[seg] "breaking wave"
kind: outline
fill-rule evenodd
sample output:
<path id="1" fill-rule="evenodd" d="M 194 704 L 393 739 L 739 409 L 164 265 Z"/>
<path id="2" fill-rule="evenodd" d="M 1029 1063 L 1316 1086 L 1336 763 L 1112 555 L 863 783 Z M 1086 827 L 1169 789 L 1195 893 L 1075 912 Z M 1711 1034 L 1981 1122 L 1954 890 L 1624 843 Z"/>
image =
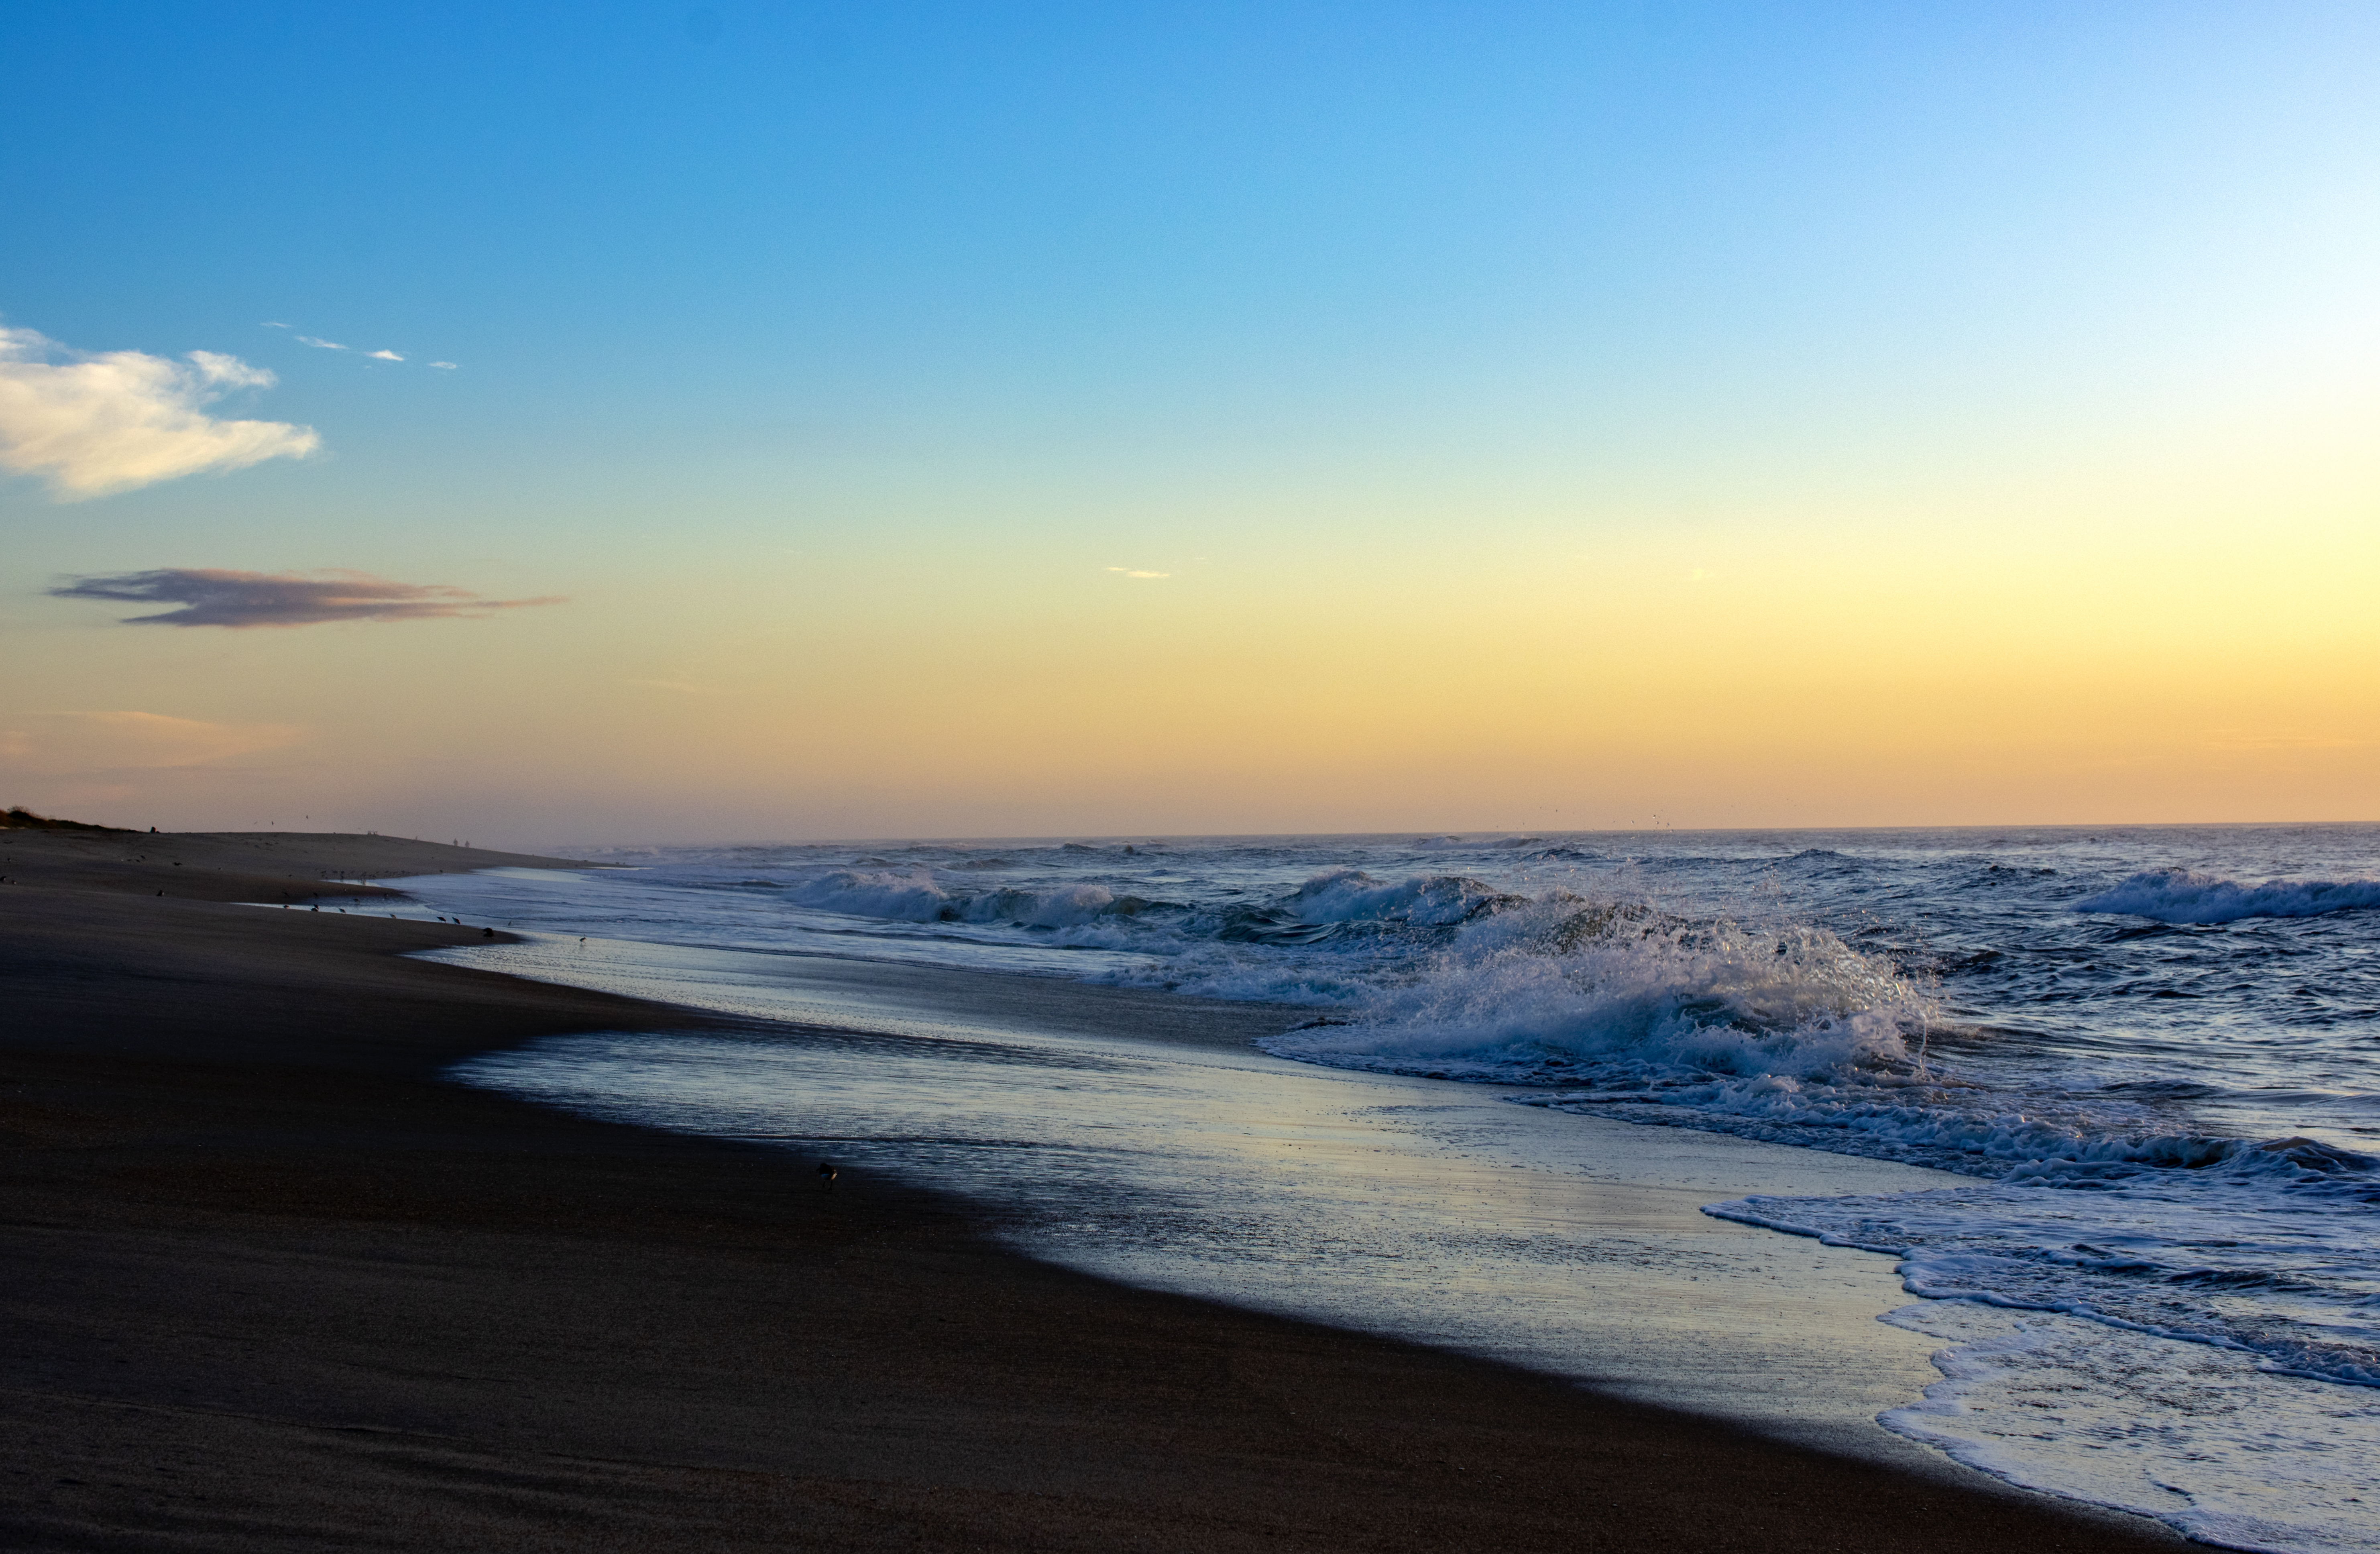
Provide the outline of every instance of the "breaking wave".
<path id="1" fill-rule="evenodd" d="M 2172 1129 L 2160 1087 L 2013 1088 L 1944 1071 L 1929 1047 L 1942 1016 L 1922 982 L 1820 928 L 1682 917 L 1640 903 L 1592 903 L 1558 892 L 1472 918 L 1402 986 L 1377 993 L 1354 1010 L 1258 1043 L 1278 1055 L 1337 1066 L 1526 1087 L 1508 1099 L 1525 1104 L 1928 1166 L 1986 1181 L 1943 1191 L 1864 1198 L 1749 1198 L 1710 1207 L 1713 1215 L 1899 1256 L 1911 1293 L 2075 1316 L 2115 1327 L 2252 1354 L 2264 1369 L 2343 1384 L 2380 1386 L 2380 1259 L 2369 1241 L 2373 1208 L 2380 1206 L 2380 1159 L 2304 1137 L 2259 1141 Z M 1953 1043 L 1970 1054 L 1985 1033 L 1963 1029 Z"/>
<path id="2" fill-rule="evenodd" d="M 2254 885 L 2181 868 L 2168 868 L 2133 874 L 2111 889 L 2072 904 L 2075 912 L 2141 916 L 2169 924 L 2212 925 L 2252 917 L 2301 917 L 2380 905 L 2380 880 L 2273 880 Z"/>
<path id="3" fill-rule="evenodd" d="M 1081 881 L 1043 890 L 1000 890 L 979 892 L 955 892 L 936 882 L 930 870 L 922 868 L 899 873 L 839 869 L 793 887 L 788 893 L 799 904 L 843 914 L 918 923 L 951 922 L 1013 925 L 1043 929 L 1073 928 L 1109 915 L 1130 915 L 1150 904 L 1135 897 L 1118 897 L 1103 886 Z"/>
<path id="4" fill-rule="evenodd" d="M 1536 901 L 1508 899 L 1492 914 L 1479 909 L 1451 944 L 1370 1001 L 1356 1018 L 1304 1027 L 1261 1043 L 1278 1055 L 1340 1066 L 1441 1077 L 1621 1087 L 1637 1093 L 1687 1083 L 1789 1093 L 1807 1084 L 1900 1073 L 1912 1062 L 1907 1037 L 1925 1025 L 1931 1005 L 1889 963 L 1854 951 L 1828 930 L 1791 925 L 1766 928 L 1668 915 L 1638 903 L 1592 903 L 1559 891 Z"/>

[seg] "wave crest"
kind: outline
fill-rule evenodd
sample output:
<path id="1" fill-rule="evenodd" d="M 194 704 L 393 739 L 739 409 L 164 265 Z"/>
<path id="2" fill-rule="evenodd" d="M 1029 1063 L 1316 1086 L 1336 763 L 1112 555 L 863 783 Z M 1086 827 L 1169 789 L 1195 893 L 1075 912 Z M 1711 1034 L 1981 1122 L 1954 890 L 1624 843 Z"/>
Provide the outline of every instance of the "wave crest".
<path id="1" fill-rule="evenodd" d="M 1119 898 L 1104 887 L 1088 883 L 1063 884 L 1046 891 L 996 890 L 976 894 L 953 893 L 935 881 L 931 870 L 922 868 L 902 872 L 878 872 L 856 869 L 835 870 L 795 887 L 789 894 L 802 905 L 844 914 L 913 922 L 1005 923 L 1041 929 L 1074 928 L 1109 915 L 1131 915 L 1151 904 L 1134 897 Z"/>
<path id="2" fill-rule="evenodd" d="M 2254 885 L 2182 868 L 2168 868 L 2133 874 L 2113 888 L 2072 904 L 2075 912 L 2139 916 L 2171 924 L 2218 924 L 2252 917 L 2301 917 L 2380 905 L 2380 880 L 2273 880 Z"/>
<path id="3" fill-rule="evenodd" d="M 1451 926 L 1482 915 L 1525 904 L 1528 898 L 1498 891 L 1484 881 L 1465 876 L 1415 876 L 1398 882 L 1385 882 L 1355 868 L 1325 871 L 1309 879 L 1281 904 L 1285 910 L 1305 923 L 1377 921 L 1408 923 L 1419 926 Z"/>
<path id="4" fill-rule="evenodd" d="M 1260 1044 L 1276 1054 L 1338 1066 L 1471 1078 L 1621 1087 L 1641 1092 L 1682 1085 L 1748 1082 L 1757 1090 L 1791 1092 L 1809 1083 L 1829 1084 L 1861 1071 L 1908 1066 L 1907 1031 L 1930 1014 L 1921 993 L 1888 964 L 1855 951 L 1824 929 L 1797 927 L 1758 929 L 1730 922 L 1678 918 L 1630 903 L 1588 903 L 1560 892 L 1476 918 L 1407 986 L 1389 993 L 1350 1024 L 1295 1030 Z"/>

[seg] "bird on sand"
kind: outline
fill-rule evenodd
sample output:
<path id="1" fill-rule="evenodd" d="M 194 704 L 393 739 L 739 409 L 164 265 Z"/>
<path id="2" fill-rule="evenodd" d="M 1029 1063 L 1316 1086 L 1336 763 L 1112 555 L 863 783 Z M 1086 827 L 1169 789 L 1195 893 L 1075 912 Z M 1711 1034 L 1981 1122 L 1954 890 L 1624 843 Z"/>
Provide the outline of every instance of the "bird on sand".
<path id="1" fill-rule="evenodd" d="M 830 1162 L 821 1161 L 817 1168 L 817 1172 L 825 1187 L 832 1188 L 835 1185 L 839 1173 L 836 1166 Z"/>

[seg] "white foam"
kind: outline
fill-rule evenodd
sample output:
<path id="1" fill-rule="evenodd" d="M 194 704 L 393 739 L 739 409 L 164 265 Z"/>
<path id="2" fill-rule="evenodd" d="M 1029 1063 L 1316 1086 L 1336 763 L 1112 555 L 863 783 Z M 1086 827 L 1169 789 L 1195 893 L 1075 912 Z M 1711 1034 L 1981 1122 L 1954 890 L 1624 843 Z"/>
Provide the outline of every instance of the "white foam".
<path id="1" fill-rule="evenodd" d="M 2224 1547 L 2293 1554 L 2332 1554 L 2380 1546 L 2380 1395 L 2266 1372 L 2252 1354 L 2124 1330 L 2064 1316 L 2013 1312 L 1963 1301 L 1935 1301 L 1902 1308 L 1886 1320 L 1953 1345 L 1934 1358 L 1945 1377 L 1918 1405 L 1885 1412 L 1879 1422 L 1981 1470 L 2026 1487 L 2154 1517 L 2197 1539 Z"/>
<path id="2" fill-rule="evenodd" d="M 1443 926 L 1463 922 L 1485 910 L 1522 900 L 1477 880 L 1460 876 L 1413 877 L 1395 882 L 1381 881 L 1360 870 L 1348 868 L 1326 871 L 1310 878 L 1282 904 L 1287 912 L 1307 924 L 1370 921 Z"/>
<path id="3" fill-rule="evenodd" d="M 2219 1162 L 2193 1169 L 2136 1167 L 2116 1179 L 2082 1175 L 2054 1186 L 2055 1172 L 2013 1172 L 1998 1183 L 1916 1194 L 1816 1199 L 1755 1196 L 1708 1206 L 1712 1215 L 1901 1257 L 1905 1287 L 1913 1294 L 2060 1313 L 2167 1339 L 2205 1343 L 2252 1355 L 2264 1369 L 2335 1383 L 2380 1387 L 2380 1249 L 2373 1241 L 2374 1160 L 2319 1149 L 2303 1164 L 2286 1147 L 2235 1147 Z"/>
<path id="4" fill-rule="evenodd" d="M 2301 917 L 2380 905 L 2380 880 L 2276 880 L 2254 885 L 2179 868 L 2134 873 L 2114 888 L 2072 904 L 2073 911 L 2144 917 L 2170 924 L 2210 925 L 2253 917 Z"/>
<path id="5" fill-rule="evenodd" d="M 1572 1069 L 1602 1084 L 1640 1087 L 1713 1083 L 1752 1095 L 1781 1096 L 1864 1071 L 1896 1074 L 1911 1058 L 1907 1037 L 1931 1012 L 1920 991 L 1885 962 L 1855 953 L 1830 932 L 1791 925 L 1758 929 L 1726 921 L 1696 922 L 1556 893 L 1467 925 L 1451 947 L 1422 961 L 1401 984 L 1378 992 L 1355 1023 L 1293 1032 L 1266 1043 L 1277 1054 L 1341 1066 L 1452 1076 L 1543 1081 Z"/>
<path id="6" fill-rule="evenodd" d="M 1029 911 L 1017 919 L 1030 927 L 1053 929 L 1086 924 L 1112 910 L 1117 899 L 1103 886 L 1087 883 L 1064 885 L 1038 894 Z"/>
<path id="7" fill-rule="evenodd" d="M 1103 886 L 1087 882 L 1065 883 L 1043 892 L 1005 888 L 974 894 L 953 891 L 938 882 L 930 869 L 923 867 L 904 870 L 837 869 L 799 883 L 788 893 L 805 906 L 859 917 L 920 923 L 951 921 L 1052 929 L 1079 926 L 1115 909 L 1118 899 Z"/>
<path id="8" fill-rule="evenodd" d="M 905 871 L 835 870 L 803 883 L 791 891 L 792 898 L 805 905 L 852 915 L 917 922 L 935 921 L 943 917 L 951 904 L 951 896 L 934 882 L 929 870 L 920 868 Z"/>

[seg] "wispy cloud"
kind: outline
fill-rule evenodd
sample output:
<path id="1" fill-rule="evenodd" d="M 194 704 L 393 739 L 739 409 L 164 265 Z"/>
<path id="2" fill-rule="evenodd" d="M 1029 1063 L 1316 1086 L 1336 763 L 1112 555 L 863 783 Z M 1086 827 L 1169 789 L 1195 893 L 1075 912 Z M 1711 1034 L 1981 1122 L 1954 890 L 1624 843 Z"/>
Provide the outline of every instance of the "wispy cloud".
<path id="1" fill-rule="evenodd" d="M 286 747 L 303 737 L 303 730 L 284 724 L 211 722 L 131 710 L 22 713 L 12 716 L 0 730 L 0 771 L 15 776 L 96 775 L 126 771 L 185 769 L 232 760 L 247 755 Z"/>
<path id="2" fill-rule="evenodd" d="M 1104 569 L 1108 572 L 1134 579 L 1157 579 L 1170 577 L 1170 573 L 1111 565 Z"/>
<path id="3" fill-rule="evenodd" d="M 497 611 L 564 602 L 560 596 L 492 601 L 452 586 L 407 584 L 348 569 L 282 574 L 198 568 L 165 569 L 77 578 L 48 590 L 52 597 L 177 605 L 177 609 L 124 618 L 123 623 L 239 628 L 302 625 L 340 621 L 477 617 Z"/>
<path id="4" fill-rule="evenodd" d="M 311 347 L 338 352 L 355 351 L 365 358 L 400 363 L 409 360 L 407 356 L 389 348 L 362 351 L 342 343 L 313 335 L 299 334 L 292 335 L 298 343 Z M 425 363 L 430 367 L 452 370 L 456 368 L 456 363 L 440 360 Z M 273 329 L 289 330 L 293 326 L 277 321 L 266 321 L 261 326 Z"/>
<path id="5" fill-rule="evenodd" d="M 304 456 L 321 444 L 315 430 L 285 422 L 214 419 L 204 407 L 236 389 L 272 387 L 275 376 L 228 355 L 193 350 L 183 362 L 134 350 L 88 354 L 65 349 L 34 331 L 0 327 L 0 469 L 42 478 L 59 500 L 85 499 L 204 471 L 229 471 L 273 458 Z"/>

